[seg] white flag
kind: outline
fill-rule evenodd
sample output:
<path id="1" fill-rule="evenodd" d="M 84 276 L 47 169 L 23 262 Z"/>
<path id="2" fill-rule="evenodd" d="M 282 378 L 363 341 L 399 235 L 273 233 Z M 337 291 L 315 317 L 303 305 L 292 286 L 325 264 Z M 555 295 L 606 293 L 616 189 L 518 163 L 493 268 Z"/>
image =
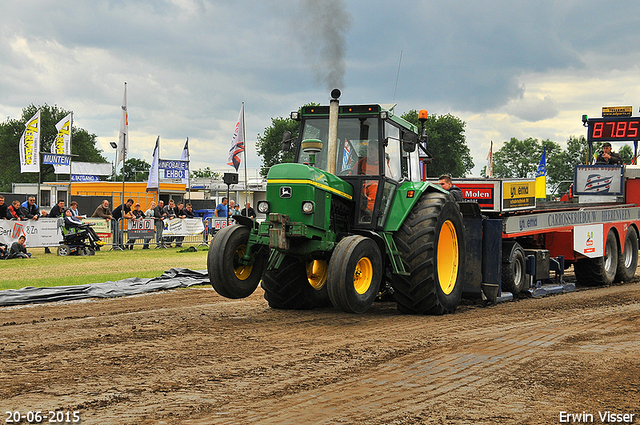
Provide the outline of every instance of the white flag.
<path id="1" fill-rule="evenodd" d="M 228 162 L 227 164 L 234 167 L 237 172 L 240 165 L 241 160 L 240 155 L 244 150 L 244 103 L 242 103 L 241 109 L 232 140 L 231 147 L 229 153 Z"/>
<path id="2" fill-rule="evenodd" d="M 40 147 L 40 109 L 26 124 L 25 129 L 20 140 L 19 146 L 21 166 L 21 172 L 40 172 L 40 161 L 39 157 Z"/>
<path id="3" fill-rule="evenodd" d="M 56 138 L 51 146 L 51 154 L 57 154 L 70 155 L 72 121 L 72 113 L 70 113 L 59 122 L 56 124 L 57 134 Z M 70 165 L 54 165 L 54 174 L 71 174 L 71 166 Z"/>
<path id="4" fill-rule="evenodd" d="M 188 137 L 187 139 L 184 146 L 181 158 L 181 161 L 186 161 L 187 163 L 187 167 L 185 171 L 185 178 L 183 178 L 181 182 L 185 184 L 188 189 L 189 187 L 189 154 L 188 141 Z"/>
<path id="5" fill-rule="evenodd" d="M 146 190 L 147 192 L 152 191 L 158 191 L 159 187 L 159 135 L 158 137 L 154 149 L 152 163 L 149 170 L 149 174 L 147 186 Z"/>
<path id="6" fill-rule="evenodd" d="M 121 109 L 121 119 L 119 137 L 117 151 L 117 155 L 118 159 L 116 165 L 116 166 L 125 159 L 126 154 L 128 151 L 129 144 L 128 129 L 128 121 L 127 98 L 127 87 L 125 81 L 125 85 L 123 103 Z"/>

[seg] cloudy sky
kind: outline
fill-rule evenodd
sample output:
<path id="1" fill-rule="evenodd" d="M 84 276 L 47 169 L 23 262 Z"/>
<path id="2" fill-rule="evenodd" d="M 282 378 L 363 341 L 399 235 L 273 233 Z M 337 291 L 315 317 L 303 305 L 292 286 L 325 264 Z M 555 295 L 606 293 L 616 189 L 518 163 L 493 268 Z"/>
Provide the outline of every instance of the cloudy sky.
<path id="1" fill-rule="evenodd" d="M 245 105 L 248 167 L 259 167 L 254 142 L 275 117 L 284 117 L 307 102 L 328 103 L 331 87 L 342 89 L 341 103 L 397 103 L 396 114 L 419 108 L 438 114 L 452 113 L 466 122 L 466 137 L 479 175 L 492 140 L 498 148 L 511 137 L 549 139 L 564 144 L 569 136 L 587 135 L 580 115 L 600 116 L 602 106 L 632 105 L 636 116 L 640 105 L 640 1 L 448 1 L 280 0 L 276 2 L 248 0 L 227 1 L 213 0 L 23 0 L 3 1 L 0 18 L 0 118 L 19 118 L 23 107 L 48 103 L 74 112 L 74 124 L 98 136 L 99 146 L 110 161 L 115 155 L 108 142 L 117 139 L 124 85 L 127 81 L 130 134 L 130 155 L 150 162 L 156 137 L 161 137 L 161 158 L 179 159 L 186 136 L 190 139 L 191 167 L 233 171 L 226 163 L 231 139 L 242 101 Z"/>

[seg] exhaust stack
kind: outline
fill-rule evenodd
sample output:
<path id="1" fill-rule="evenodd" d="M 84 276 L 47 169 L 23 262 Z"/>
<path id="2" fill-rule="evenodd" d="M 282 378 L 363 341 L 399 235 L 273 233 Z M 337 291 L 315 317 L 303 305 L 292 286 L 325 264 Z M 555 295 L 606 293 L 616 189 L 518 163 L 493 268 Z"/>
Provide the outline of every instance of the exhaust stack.
<path id="1" fill-rule="evenodd" d="M 337 143 L 339 104 L 338 98 L 340 97 L 341 93 L 339 89 L 333 89 L 331 92 L 331 97 L 329 109 L 329 122 L 327 156 L 328 160 L 327 171 L 332 174 L 336 175 L 337 151 Z"/>

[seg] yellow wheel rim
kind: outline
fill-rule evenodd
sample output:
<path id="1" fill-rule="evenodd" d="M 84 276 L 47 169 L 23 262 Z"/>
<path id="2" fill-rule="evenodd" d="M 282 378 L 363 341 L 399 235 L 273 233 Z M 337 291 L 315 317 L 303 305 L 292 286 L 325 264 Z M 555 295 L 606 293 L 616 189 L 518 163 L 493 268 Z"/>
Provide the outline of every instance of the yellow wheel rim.
<path id="1" fill-rule="evenodd" d="M 320 290 L 324 286 L 326 282 L 328 271 L 328 263 L 324 260 L 313 260 L 308 262 L 306 266 L 306 271 L 309 284 L 316 290 Z"/>
<path id="2" fill-rule="evenodd" d="M 458 269 L 459 265 L 459 254 L 457 232 L 452 222 L 448 219 L 443 225 L 441 229 L 438 241 L 437 254 L 437 270 L 440 287 L 444 294 L 449 295 L 454 289 L 457 282 Z"/>
<path id="3" fill-rule="evenodd" d="M 373 275 L 373 269 L 371 261 L 366 257 L 362 257 L 358 262 L 355 269 L 354 276 L 354 288 L 358 294 L 365 294 L 370 287 L 372 281 Z"/>
<path id="4" fill-rule="evenodd" d="M 234 260 L 234 268 L 235 276 L 240 280 L 246 280 L 251 274 L 253 265 L 245 265 L 238 262 Z M 241 245 L 236 249 L 235 256 L 236 260 L 241 258 L 244 256 L 246 249 L 246 245 Z"/>

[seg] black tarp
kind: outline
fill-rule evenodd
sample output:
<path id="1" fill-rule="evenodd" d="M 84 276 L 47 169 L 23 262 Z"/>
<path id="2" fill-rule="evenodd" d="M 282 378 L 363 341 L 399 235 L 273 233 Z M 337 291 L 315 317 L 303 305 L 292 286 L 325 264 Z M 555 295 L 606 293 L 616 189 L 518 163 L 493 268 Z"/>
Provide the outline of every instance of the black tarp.
<path id="1" fill-rule="evenodd" d="M 110 298 L 192 286 L 211 283 L 206 270 L 197 271 L 181 268 L 173 268 L 164 272 L 161 276 L 153 278 L 128 278 L 123 280 L 72 286 L 44 287 L 26 287 L 15 290 L 6 290 L 0 291 L 0 306 L 6 306 L 76 300 L 91 298 Z"/>

